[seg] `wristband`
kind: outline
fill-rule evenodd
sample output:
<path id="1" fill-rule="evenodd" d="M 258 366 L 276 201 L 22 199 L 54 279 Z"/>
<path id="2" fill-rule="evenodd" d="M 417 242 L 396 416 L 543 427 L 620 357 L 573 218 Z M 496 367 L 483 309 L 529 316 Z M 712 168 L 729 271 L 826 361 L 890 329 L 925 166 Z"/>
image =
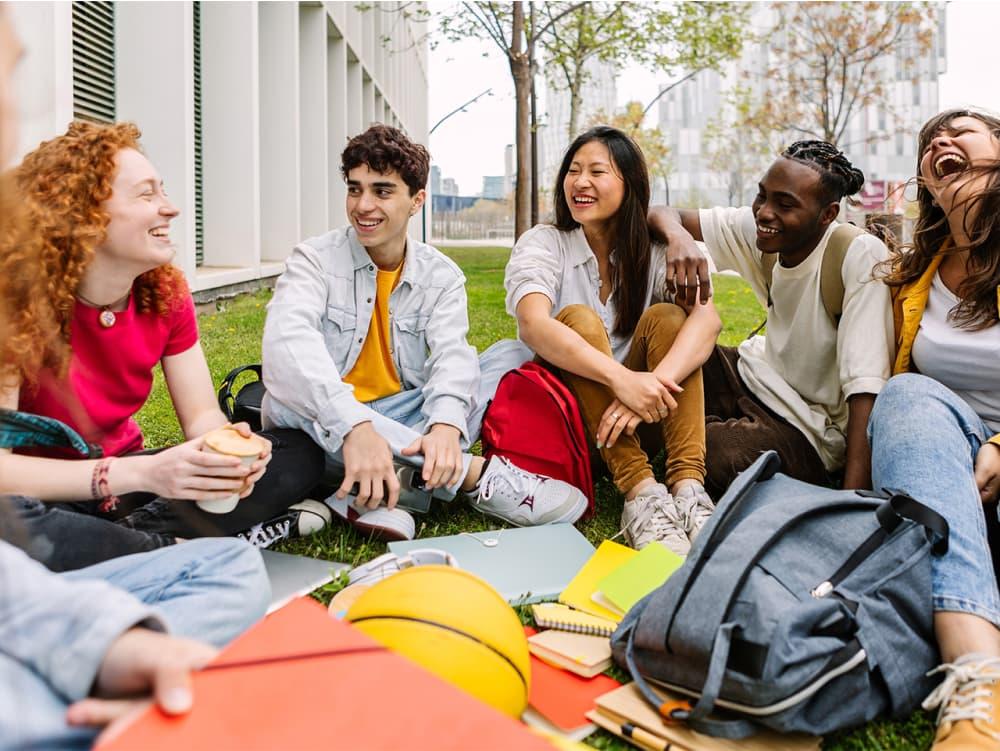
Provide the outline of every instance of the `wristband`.
<path id="1" fill-rule="evenodd" d="M 93 499 L 100 500 L 98 510 L 106 514 L 116 509 L 120 499 L 111 492 L 108 476 L 110 466 L 115 457 L 106 457 L 98 461 L 95 465 L 91 480 L 91 494 Z"/>

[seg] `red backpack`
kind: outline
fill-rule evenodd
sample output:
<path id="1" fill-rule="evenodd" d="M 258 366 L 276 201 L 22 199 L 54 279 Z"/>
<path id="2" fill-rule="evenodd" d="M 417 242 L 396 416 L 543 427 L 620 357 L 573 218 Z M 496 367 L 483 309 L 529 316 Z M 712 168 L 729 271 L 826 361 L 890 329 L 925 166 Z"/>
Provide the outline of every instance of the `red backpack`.
<path id="1" fill-rule="evenodd" d="M 567 482 L 579 489 L 588 497 L 588 507 L 585 517 L 593 513 L 595 503 L 588 445 L 577 402 L 566 386 L 551 372 L 535 362 L 529 362 L 505 374 L 500 380 L 494 397 L 484 415 L 481 434 L 483 454 L 488 460 L 494 453 L 506 457 L 520 468 Z"/>

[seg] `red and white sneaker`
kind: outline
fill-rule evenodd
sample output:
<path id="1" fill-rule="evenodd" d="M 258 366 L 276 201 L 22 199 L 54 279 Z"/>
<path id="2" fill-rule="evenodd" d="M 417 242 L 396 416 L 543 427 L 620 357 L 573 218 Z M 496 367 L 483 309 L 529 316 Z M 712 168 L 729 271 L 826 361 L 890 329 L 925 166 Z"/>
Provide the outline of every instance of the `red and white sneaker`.
<path id="1" fill-rule="evenodd" d="M 390 509 L 384 506 L 369 511 L 359 511 L 353 504 L 354 496 L 348 496 L 341 500 L 332 495 L 324 501 L 334 514 L 358 530 L 361 534 L 385 541 L 413 540 L 415 533 L 415 522 L 411 514 L 400 508 Z"/>

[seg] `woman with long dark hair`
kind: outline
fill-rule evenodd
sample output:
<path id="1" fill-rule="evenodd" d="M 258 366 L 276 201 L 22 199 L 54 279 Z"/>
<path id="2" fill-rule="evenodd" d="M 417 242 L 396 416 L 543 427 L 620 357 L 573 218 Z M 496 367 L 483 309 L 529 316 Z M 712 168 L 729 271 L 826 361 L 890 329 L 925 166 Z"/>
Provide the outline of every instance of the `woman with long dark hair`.
<path id="1" fill-rule="evenodd" d="M 917 192 L 919 213 L 912 244 L 891 257 L 886 282 L 895 290 L 894 313 L 897 353 L 892 377 L 876 399 L 869 426 L 874 488 L 900 489 L 943 514 L 950 526 L 949 551 L 933 560 L 933 601 L 935 629 L 943 662 L 944 681 L 925 703 L 925 708 L 940 707 L 935 749 L 992 749 L 1000 746 L 1000 597 L 991 557 L 983 504 L 996 501 L 1000 487 L 1000 200 L 1000 119 L 973 110 L 948 110 L 924 124 L 919 137 Z"/>
<path id="2" fill-rule="evenodd" d="M 656 539 L 683 556 L 714 507 L 703 487 L 705 468 L 704 402 L 699 368 L 711 352 L 722 325 L 712 304 L 696 304 L 687 311 L 670 301 L 666 288 L 664 246 L 651 243 L 646 218 L 650 194 L 648 174 L 642 152 L 633 140 L 617 129 L 600 125 L 581 134 L 569 147 L 559 170 L 554 193 L 555 225 L 540 225 L 525 233 L 514 246 L 505 276 L 508 311 L 517 318 L 520 339 L 557 372 L 575 394 L 588 433 L 625 498 L 621 526 L 628 542 L 638 549 Z M 666 485 L 656 482 L 650 460 L 666 447 Z"/>

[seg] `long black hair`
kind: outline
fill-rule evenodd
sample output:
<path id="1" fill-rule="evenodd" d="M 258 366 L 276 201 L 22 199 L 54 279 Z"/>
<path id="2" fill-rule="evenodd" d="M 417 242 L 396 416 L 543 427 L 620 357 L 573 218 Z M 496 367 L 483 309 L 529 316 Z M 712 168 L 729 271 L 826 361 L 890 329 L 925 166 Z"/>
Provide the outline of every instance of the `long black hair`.
<path id="1" fill-rule="evenodd" d="M 628 135 L 610 126 L 596 126 L 579 135 L 569 147 L 562 161 L 556 180 L 554 194 L 555 227 L 568 232 L 580 226 L 571 215 L 563 186 L 564 180 L 579 149 L 589 142 L 598 141 L 605 145 L 611 157 L 612 168 L 625 184 L 624 196 L 615 218 L 615 246 L 609 264 L 610 270 L 611 298 L 616 311 L 615 333 L 626 337 L 633 332 L 644 310 L 651 260 L 651 247 L 647 218 L 650 196 L 650 187 L 647 166 L 641 149 Z"/>

